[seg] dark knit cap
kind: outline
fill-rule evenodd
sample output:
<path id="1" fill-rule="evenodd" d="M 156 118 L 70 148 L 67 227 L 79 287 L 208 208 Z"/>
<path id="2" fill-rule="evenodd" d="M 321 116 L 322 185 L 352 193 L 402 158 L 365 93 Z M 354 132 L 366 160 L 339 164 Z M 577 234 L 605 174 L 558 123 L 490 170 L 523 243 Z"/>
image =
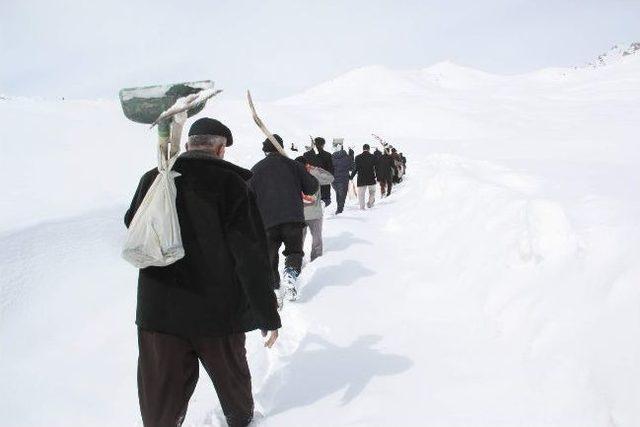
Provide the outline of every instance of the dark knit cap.
<path id="1" fill-rule="evenodd" d="M 266 153 L 272 152 L 276 152 L 279 150 L 277 150 L 269 139 L 270 138 L 266 138 L 263 142 L 263 151 Z M 279 142 L 282 147 L 284 147 L 283 139 L 278 135 L 277 134 L 273 134 L 274 139 Z"/>
<path id="2" fill-rule="evenodd" d="M 363 150 L 369 150 L 370 148 L 369 144 L 364 144 L 363 146 Z"/>
<path id="3" fill-rule="evenodd" d="M 226 138 L 226 147 L 233 145 L 233 138 L 230 129 L 219 121 L 214 119 L 205 117 L 197 120 L 192 124 L 189 130 L 188 136 L 199 135 L 205 135 L 222 136 Z"/>

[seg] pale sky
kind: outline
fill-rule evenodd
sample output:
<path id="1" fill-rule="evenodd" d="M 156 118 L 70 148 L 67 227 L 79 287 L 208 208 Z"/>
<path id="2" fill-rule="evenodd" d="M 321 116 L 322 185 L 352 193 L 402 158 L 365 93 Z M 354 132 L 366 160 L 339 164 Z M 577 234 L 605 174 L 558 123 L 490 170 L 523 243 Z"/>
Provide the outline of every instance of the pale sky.
<path id="1" fill-rule="evenodd" d="M 249 87 L 257 98 L 275 99 L 291 95 L 357 67 L 369 65 L 383 65 L 393 68 L 422 68 L 447 59 L 460 64 L 491 72 L 510 74 L 552 66 L 570 66 L 583 64 L 616 44 L 640 41 L 640 0 L 457 0 L 439 1 L 345 0 L 341 1 L 229 0 L 154 1 L 0 0 L 0 93 L 12 95 L 78 98 L 113 98 L 121 87 L 193 80 L 212 79 L 233 96 L 238 96 Z"/>

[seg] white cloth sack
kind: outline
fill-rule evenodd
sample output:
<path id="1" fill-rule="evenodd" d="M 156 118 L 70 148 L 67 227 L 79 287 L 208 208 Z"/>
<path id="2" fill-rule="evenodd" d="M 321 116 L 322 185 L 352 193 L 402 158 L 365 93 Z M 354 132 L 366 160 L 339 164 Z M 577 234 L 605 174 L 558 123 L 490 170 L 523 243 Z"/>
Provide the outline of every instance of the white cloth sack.
<path id="1" fill-rule="evenodd" d="M 178 152 L 167 161 L 159 150 L 158 155 L 158 169 L 159 173 L 150 187 L 135 214 L 129 227 L 122 253 L 122 257 L 137 268 L 143 268 L 151 266 L 167 266 L 184 257 L 184 254 L 176 205 L 176 191 L 175 177 L 180 176 L 179 173 L 171 170 L 178 156 Z"/>

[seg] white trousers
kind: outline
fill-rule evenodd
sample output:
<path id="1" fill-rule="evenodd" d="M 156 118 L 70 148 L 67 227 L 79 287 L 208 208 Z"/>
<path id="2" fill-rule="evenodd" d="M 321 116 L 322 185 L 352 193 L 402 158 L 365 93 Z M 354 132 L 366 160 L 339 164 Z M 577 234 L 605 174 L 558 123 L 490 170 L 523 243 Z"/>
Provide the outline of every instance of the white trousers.
<path id="1" fill-rule="evenodd" d="M 376 185 L 358 186 L 357 189 L 358 197 L 360 209 L 365 209 L 365 195 L 368 190 L 369 196 L 366 206 L 369 208 L 373 207 L 375 200 Z"/>

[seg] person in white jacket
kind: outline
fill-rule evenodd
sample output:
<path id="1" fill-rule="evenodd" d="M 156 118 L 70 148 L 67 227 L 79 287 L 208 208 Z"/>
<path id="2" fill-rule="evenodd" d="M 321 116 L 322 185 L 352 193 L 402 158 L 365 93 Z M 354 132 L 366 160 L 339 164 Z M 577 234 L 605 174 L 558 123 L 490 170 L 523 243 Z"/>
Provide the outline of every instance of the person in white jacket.
<path id="1" fill-rule="evenodd" d="M 312 243 L 310 257 L 311 262 L 323 254 L 323 241 L 322 237 L 323 219 L 323 211 L 324 203 L 321 199 L 320 189 L 312 196 L 301 195 L 304 203 L 304 214 L 306 226 L 303 235 L 303 242 L 306 237 L 307 227 L 309 228 L 312 239 Z M 334 179 L 333 175 L 321 168 L 310 164 L 305 161 L 303 157 L 299 157 L 297 160 L 304 164 L 308 172 L 318 180 L 320 186 L 326 185 L 330 185 Z"/>

